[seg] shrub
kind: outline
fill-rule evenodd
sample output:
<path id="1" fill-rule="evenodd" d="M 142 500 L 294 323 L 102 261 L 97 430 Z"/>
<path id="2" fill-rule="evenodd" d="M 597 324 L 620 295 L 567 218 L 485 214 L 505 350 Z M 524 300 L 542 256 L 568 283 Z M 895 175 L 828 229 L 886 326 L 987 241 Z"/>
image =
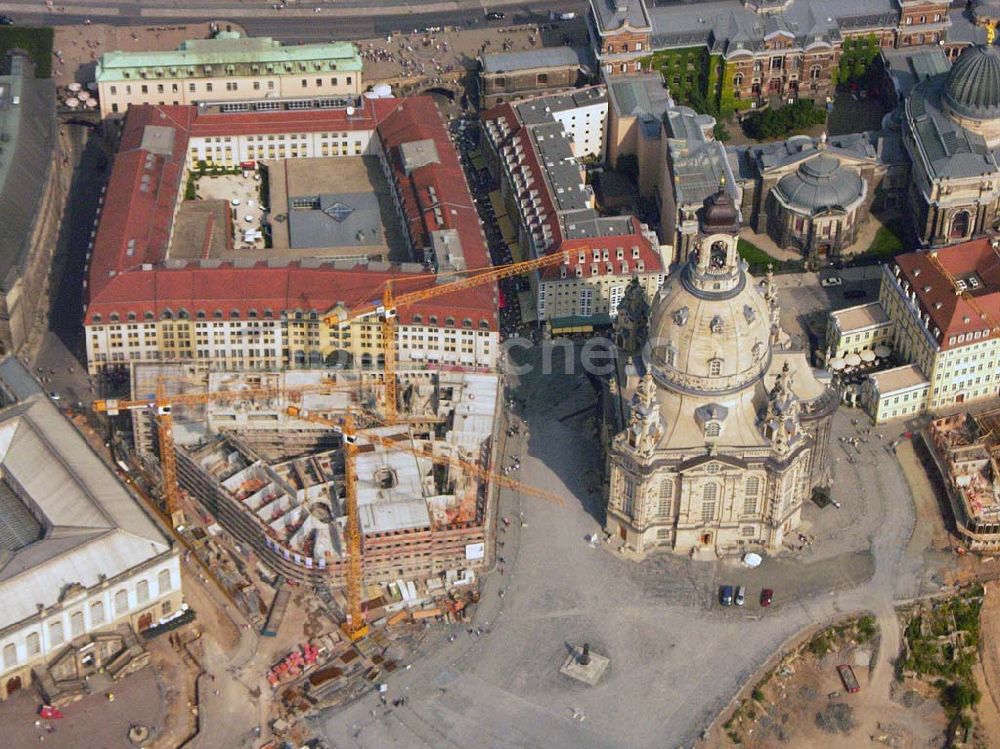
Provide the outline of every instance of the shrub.
<path id="1" fill-rule="evenodd" d="M 765 699 L 765 695 L 759 687 L 755 687 L 752 691 L 751 695 L 752 699 L 758 702 L 763 702 Z"/>
<path id="2" fill-rule="evenodd" d="M 816 107 L 812 99 L 800 99 L 791 104 L 777 108 L 770 108 L 752 113 L 744 121 L 744 128 L 749 137 L 760 140 L 782 138 L 805 130 L 813 126 L 826 123 L 826 110 Z"/>
<path id="3" fill-rule="evenodd" d="M 877 632 L 876 621 L 874 616 L 870 615 L 866 615 L 859 620 L 858 627 L 859 638 L 861 642 L 867 642 L 874 638 Z"/>

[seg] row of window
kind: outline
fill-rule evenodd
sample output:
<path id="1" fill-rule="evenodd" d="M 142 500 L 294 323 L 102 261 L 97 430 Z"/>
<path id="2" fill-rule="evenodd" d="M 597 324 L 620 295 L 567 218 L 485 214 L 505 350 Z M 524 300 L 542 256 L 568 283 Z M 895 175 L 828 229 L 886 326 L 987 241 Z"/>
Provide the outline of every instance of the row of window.
<path id="1" fill-rule="evenodd" d="M 67 641 L 63 619 L 55 619 L 47 623 L 47 640 L 49 649 L 57 647 Z M 92 601 L 88 607 L 89 629 L 92 630 L 109 622 L 103 600 Z M 88 628 L 85 623 L 85 613 L 82 608 L 69 613 L 69 639 L 71 640 L 84 634 Z M 129 590 L 122 588 L 115 592 L 113 600 L 113 620 L 130 613 Z M 41 644 L 39 632 L 30 632 L 25 639 L 25 648 L 26 660 L 41 654 Z M 3 645 L 3 666 L 5 670 L 15 667 L 20 663 L 15 642 Z M 150 600 L 150 590 L 149 581 L 143 579 L 137 582 L 135 588 L 135 608 L 139 608 Z M 160 571 L 157 577 L 158 595 L 161 596 L 173 589 L 169 568 Z"/>
<path id="2" fill-rule="evenodd" d="M 155 93 L 163 94 L 167 92 L 166 86 L 170 85 L 170 93 L 180 93 L 180 84 L 175 82 L 170 84 L 159 83 L 155 85 Z M 226 81 L 224 90 L 232 92 L 240 90 L 240 81 Z M 139 94 L 149 94 L 151 84 L 139 84 Z M 262 90 L 262 81 L 252 81 L 249 89 L 256 91 Z M 205 93 L 214 93 L 214 83 L 210 81 L 204 84 Z M 196 93 L 199 85 L 194 82 L 188 82 L 188 93 Z M 270 91 L 275 90 L 275 80 L 266 80 L 266 89 Z M 328 79 L 330 86 L 340 86 L 338 76 Z M 323 78 L 315 78 L 315 87 L 320 88 L 326 85 Z M 115 97 L 118 93 L 118 85 L 110 85 L 109 90 L 111 95 Z M 125 95 L 132 95 L 132 84 L 126 84 L 124 88 Z M 309 80 L 305 78 L 299 80 L 302 88 L 309 88 Z M 346 76 L 346 85 L 352 85 L 353 76 Z"/>

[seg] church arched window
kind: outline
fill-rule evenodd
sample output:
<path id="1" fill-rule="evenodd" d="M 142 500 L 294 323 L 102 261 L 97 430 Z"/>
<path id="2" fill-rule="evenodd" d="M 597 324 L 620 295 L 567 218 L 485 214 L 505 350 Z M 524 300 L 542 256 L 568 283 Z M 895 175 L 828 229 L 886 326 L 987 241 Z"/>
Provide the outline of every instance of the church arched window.
<path id="1" fill-rule="evenodd" d="M 714 358 L 708 361 L 709 367 L 709 375 L 714 377 L 721 375 L 722 367 L 722 359 L 718 358 Z"/>
<path id="2" fill-rule="evenodd" d="M 704 486 L 701 511 L 701 516 L 702 522 L 709 522 L 713 520 L 715 516 L 715 510 L 718 497 L 718 485 L 714 483 L 709 483 Z"/>
<path id="3" fill-rule="evenodd" d="M 728 253 L 728 249 L 725 243 L 720 240 L 712 244 L 710 252 L 710 261 L 709 266 L 713 269 L 721 269 L 725 267 Z"/>
<path id="4" fill-rule="evenodd" d="M 719 422 L 714 421 L 706 423 L 705 432 L 705 436 L 711 438 L 715 438 L 720 436 L 721 426 Z"/>

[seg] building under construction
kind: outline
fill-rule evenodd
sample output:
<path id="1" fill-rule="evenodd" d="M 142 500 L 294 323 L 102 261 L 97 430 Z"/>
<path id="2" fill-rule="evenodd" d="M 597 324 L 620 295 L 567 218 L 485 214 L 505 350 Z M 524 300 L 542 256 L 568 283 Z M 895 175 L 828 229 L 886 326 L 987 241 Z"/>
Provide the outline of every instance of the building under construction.
<path id="1" fill-rule="evenodd" d="M 980 413 L 960 412 L 933 420 L 923 433 L 924 441 L 938 470 L 950 504 L 958 533 L 970 550 L 983 553 L 995 553 L 1000 550 L 1000 410 L 995 408 Z"/>
<path id="2" fill-rule="evenodd" d="M 417 371 L 399 373 L 400 413 L 396 424 L 384 425 L 371 412 L 378 381 L 367 382 L 357 371 L 338 377 L 327 370 L 237 373 L 202 373 L 140 365 L 134 375 L 135 396 L 155 389 L 151 382 L 166 382 L 172 391 L 220 393 L 270 389 L 274 396 L 241 399 L 233 396 L 174 408 L 178 484 L 237 541 L 255 550 L 261 560 L 289 579 L 341 584 L 346 567 L 346 493 L 343 433 L 332 427 L 349 411 L 356 414 L 354 473 L 366 582 L 389 582 L 402 578 L 424 578 L 447 571 L 478 570 L 485 562 L 485 531 L 491 499 L 489 483 L 480 472 L 491 470 L 500 380 L 493 374 Z M 156 430 L 148 427 L 148 411 L 132 412 L 139 452 L 154 450 Z"/>

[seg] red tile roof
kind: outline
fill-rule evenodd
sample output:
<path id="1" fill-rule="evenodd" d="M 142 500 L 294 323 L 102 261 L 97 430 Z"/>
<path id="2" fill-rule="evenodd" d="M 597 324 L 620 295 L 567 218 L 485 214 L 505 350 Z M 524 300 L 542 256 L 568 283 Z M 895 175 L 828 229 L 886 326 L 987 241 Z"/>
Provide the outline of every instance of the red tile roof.
<path id="1" fill-rule="evenodd" d="M 542 280 L 558 280 L 561 276 L 561 268 L 566 267 L 566 278 L 576 278 L 576 267 L 581 267 L 582 278 L 592 277 L 593 251 L 598 250 L 602 259 L 596 262 L 598 276 L 613 275 L 631 276 L 639 272 L 639 263 L 642 263 L 644 273 L 663 272 L 663 263 L 658 250 L 638 229 L 638 221 L 633 217 L 630 221 L 632 229 L 630 234 L 579 239 L 567 239 L 547 251 L 547 255 L 564 252 L 568 253 L 568 264 L 561 266 L 551 266 L 542 270 Z M 639 258 L 633 258 L 633 248 L 639 248 Z M 619 260 L 617 253 L 619 248 L 623 250 L 623 258 Z M 608 261 L 603 260 L 605 248 L 608 250 Z M 584 253 L 583 261 L 580 260 L 580 252 Z"/>
<path id="2" fill-rule="evenodd" d="M 984 338 L 1000 335 L 1000 252 L 994 249 L 988 239 L 980 239 L 937 250 L 909 253 L 895 257 L 897 273 L 905 293 L 914 295 L 923 316 L 928 316 L 931 333 L 937 328 L 939 332 L 937 339 L 942 350 L 959 347 Z M 955 282 L 965 282 L 966 294 L 957 294 Z M 975 339 L 976 331 L 984 334 Z M 968 338 L 959 342 L 959 336 Z"/>
<path id="3" fill-rule="evenodd" d="M 110 178 L 90 264 L 85 322 L 106 321 L 115 313 L 124 321 L 132 312 L 139 321 L 151 312 L 157 319 L 166 311 L 214 320 L 217 309 L 226 320 L 234 310 L 245 320 L 252 308 L 262 319 L 266 309 L 277 319 L 283 310 L 324 313 L 341 301 L 350 309 L 378 298 L 385 282 L 394 278 L 400 292 L 433 286 L 436 278 L 430 274 L 378 272 L 361 265 L 349 270 L 334 269 L 332 263 L 309 269 L 294 263 L 284 267 L 268 267 L 266 262 L 243 268 L 227 262 L 214 267 L 166 267 L 164 263 L 169 243 L 176 204 L 181 188 L 188 141 L 191 136 L 375 128 L 391 163 L 414 246 L 426 246 L 432 229 L 448 228 L 457 230 L 468 268 L 489 267 L 489 256 L 461 165 L 431 98 L 366 100 L 350 118 L 343 109 L 239 114 L 198 114 L 195 107 L 145 106 L 129 108 L 118 155 Z M 409 324 L 419 314 L 424 325 L 434 315 L 442 325 L 451 316 L 460 327 L 467 317 L 477 329 L 484 320 L 492 331 L 498 328 L 496 285 L 488 284 L 415 304 L 399 311 L 399 322 Z M 434 140 L 440 161 L 403 174 L 398 148 L 401 144 L 422 139 Z M 174 138 L 170 156 L 157 155 L 141 148 L 146 126 L 157 125 L 173 128 Z M 435 204 L 442 209 L 440 225 L 434 217 Z M 436 191 L 436 202 L 430 200 L 430 186 Z"/>

